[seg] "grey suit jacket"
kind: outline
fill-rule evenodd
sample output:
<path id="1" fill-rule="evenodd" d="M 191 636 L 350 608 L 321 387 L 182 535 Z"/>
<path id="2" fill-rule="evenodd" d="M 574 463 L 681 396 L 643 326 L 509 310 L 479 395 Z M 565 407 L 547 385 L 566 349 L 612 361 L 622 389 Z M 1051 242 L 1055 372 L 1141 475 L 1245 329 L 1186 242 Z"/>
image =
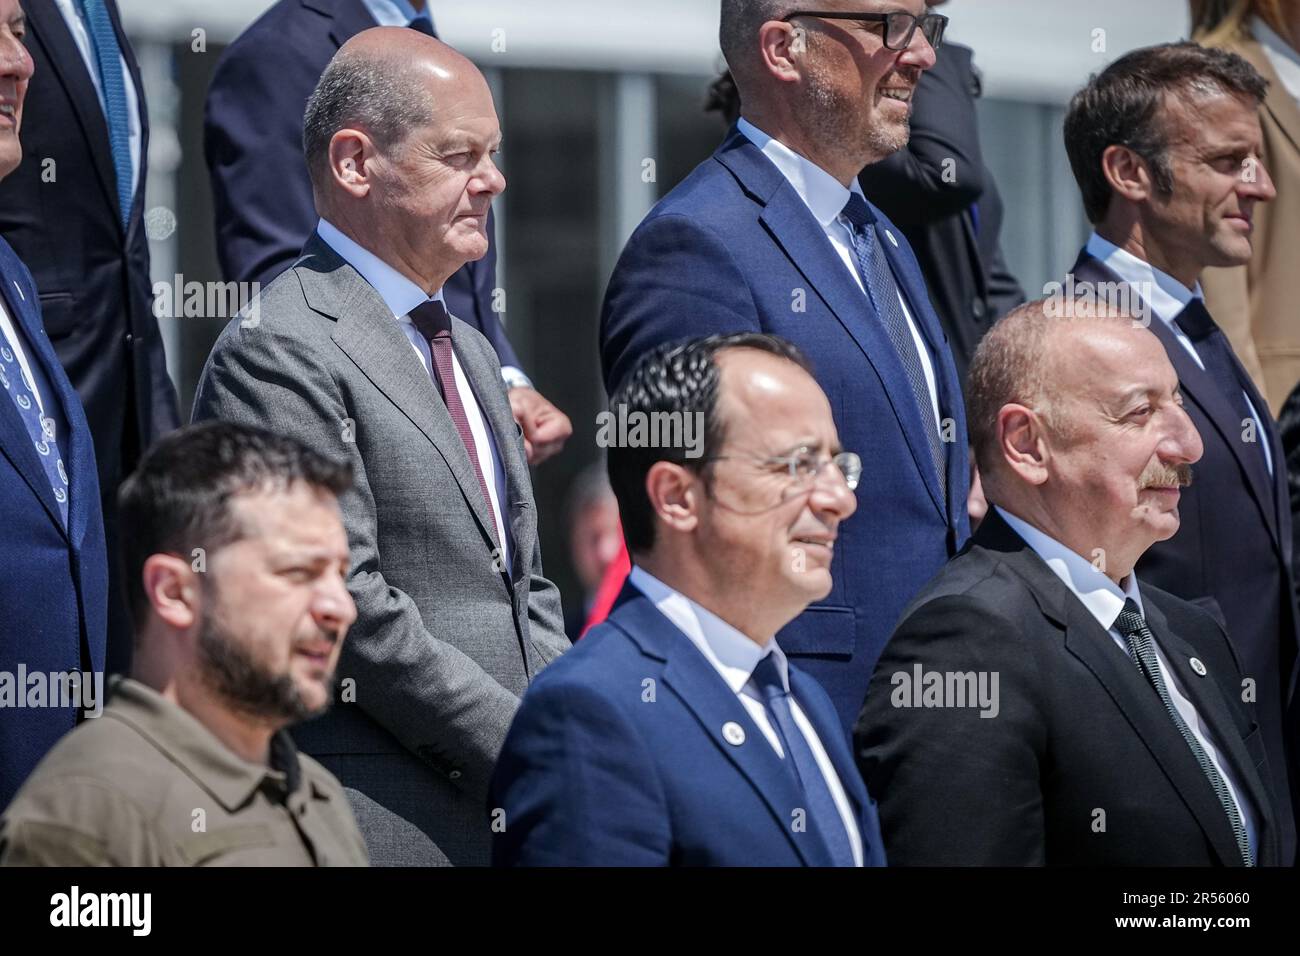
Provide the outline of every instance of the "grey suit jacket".
<path id="1" fill-rule="evenodd" d="M 500 497 L 511 539 L 511 566 L 506 574 L 471 460 L 430 377 L 377 291 L 315 234 L 294 266 L 266 287 L 247 316 L 233 320 L 215 344 L 199 383 L 193 418 L 243 421 L 295 436 L 317 450 L 352 462 L 357 484 L 341 501 L 353 561 L 349 584 L 359 615 L 344 645 L 338 672 L 342 699 L 325 715 L 294 732 L 303 750 L 319 758 L 339 776 L 354 803 L 374 863 L 488 863 L 490 834 L 485 798 L 491 771 L 520 698 L 533 675 L 567 648 L 558 590 L 542 574 L 534 499 L 520 431 L 514 422 L 494 351 L 482 334 L 453 318 L 452 345 L 496 440 L 507 482 Z"/>

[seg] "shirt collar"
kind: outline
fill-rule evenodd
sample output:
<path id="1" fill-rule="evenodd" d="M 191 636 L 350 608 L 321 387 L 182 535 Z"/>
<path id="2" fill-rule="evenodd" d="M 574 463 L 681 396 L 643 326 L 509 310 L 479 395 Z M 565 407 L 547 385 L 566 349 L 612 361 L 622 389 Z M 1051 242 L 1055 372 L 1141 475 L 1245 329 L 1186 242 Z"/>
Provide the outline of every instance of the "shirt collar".
<path id="1" fill-rule="evenodd" d="M 773 655 L 785 687 L 789 692 L 788 662 L 774 638 L 766 647 L 761 647 L 737 629 L 681 593 L 671 588 L 639 566 L 634 565 L 627 580 L 643 594 L 694 643 L 724 679 L 733 692 L 739 694 L 749 681 L 756 666 L 769 652 Z"/>
<path id="2" fill-rule="evenodd" d="M 1123 589 L 1087 560 L 1022 519 L 1008 512 L 999 506 L 994 507 L 1007 523 L 1046 564 L 1071 591 L 1105 630 L 1111 630 L 1127 599 L 1132 599 L 1144 615 L 1144 609 L 1135 572 L 1131 572 L 1125 579 Z"/>
<path id="3" fill-rule="evenodd" d="M 433 296 L 427 296 L 421 287 L 387 263 L 363 247 L 322 217 L 317 224 L 317 235 L 362 276 L 380 296 L 396 318 L 402 319 L 413 309 L 426 301 L 439 301 L 445 303 L 441 287 Z"/>
<path id="4" fill-rule="evenodd" d="M 737 127 L 779 170 L 791 184 L 822 227 L 827 228 L 841 215 L 852 193 L 863 195 L 860 185 L 855 178 L 850 188 L 846 188 L 831 174 L 762 131 L 743 117 L 738 120 Z"/>
<path id="5" fill-rule="evenodd" d="M 1090 255 L 1101 261 L 1124 281 L 1136 286 L 1139 293 L 1157 317 L 1170 326 L 1193 298 L 1204 298 L 1199 280 L 1192 291 L 1166 273 L 1093 232 L 1085 248 Z"/>
<path id="6" fill-rule="evenodd" d="M 114 682 L 105 715 L 123 721 L 147 739 L 175 765 L 231 813 L 243 806 L 263 784 L 269 781 L 273 789 L 285 797 L 297 790 L 303 780 L 296 749 L 287 732 L 279 731 L 271 738 L 269 767 L 249 763 L 234 753 L 194 716 L 147 686 L 127 678 L 121 678 Z"/>
<path id="7" fill-rule="evenodd" d="M 427 10 L 423 13 L 417 13 L 409 0 L 364 0 L 365 5 L 379 26 L 407 26 L 414 18 L 421 17 L 432 20 Z"/>
<path id="8" fill-rule="evenodd" d="M 1269 61 L 1286 91 L 1295 99 L 1300 100 L 1300 53 L 1259 17 L 1254 17 L 1250 25 L 1251 31 L 1264 50 Z"/>

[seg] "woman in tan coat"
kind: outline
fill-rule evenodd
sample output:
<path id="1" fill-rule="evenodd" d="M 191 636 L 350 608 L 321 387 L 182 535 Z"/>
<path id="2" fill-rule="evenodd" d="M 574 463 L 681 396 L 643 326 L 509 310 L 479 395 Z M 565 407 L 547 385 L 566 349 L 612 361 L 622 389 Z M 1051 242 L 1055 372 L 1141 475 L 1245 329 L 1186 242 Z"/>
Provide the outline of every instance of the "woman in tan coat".
<path id="1" fill-rule="evenodd" d="M 1300 0 L 1192 0 L 1193 38 L 1204 45 L 1222 47 L 1245 57 L 1271 84 L 1259 117 L 1263 134 L 1263 161 L 1278 191 L 1275 201 L 1255 207 L 1254 255 L 1248 266 L 1207 270 L 1201 278 L 1209 310 L 1229 338 L 1237 354 L 1275 414 L 1300 379 Z"/>

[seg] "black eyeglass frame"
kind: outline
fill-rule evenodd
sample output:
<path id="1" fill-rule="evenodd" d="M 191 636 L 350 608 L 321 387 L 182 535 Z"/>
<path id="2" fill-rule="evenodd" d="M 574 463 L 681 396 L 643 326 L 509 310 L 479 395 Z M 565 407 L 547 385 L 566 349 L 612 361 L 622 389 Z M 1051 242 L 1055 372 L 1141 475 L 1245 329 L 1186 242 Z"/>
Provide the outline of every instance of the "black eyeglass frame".
<path id="1" fill-rule="evenodd" d="M 837 11 L 804 11 L 791 12 L 782 18 L 782 22 L 788 22 L 796 17 L 809 17 L 867 22 L 883 23 L 885 27 L 882 39 L 886 48 L 900 53 L 909 48 L 919 26 L 923 34 L 932 48 L 937 52 L 942 45 L 943 36 L 950 19 L 946 16 L 928 12 L 919 16 L 903 11 L 892 11 L 885 13 L 860 13 Z M 893 46 L 888 42 L 891 31 L 890 20 L 896 17 L 903 17 L 911 20 L 911 25 L 901 46 Z M 924 24 L 937 24 L 932 38 L 927 32 Z"/>

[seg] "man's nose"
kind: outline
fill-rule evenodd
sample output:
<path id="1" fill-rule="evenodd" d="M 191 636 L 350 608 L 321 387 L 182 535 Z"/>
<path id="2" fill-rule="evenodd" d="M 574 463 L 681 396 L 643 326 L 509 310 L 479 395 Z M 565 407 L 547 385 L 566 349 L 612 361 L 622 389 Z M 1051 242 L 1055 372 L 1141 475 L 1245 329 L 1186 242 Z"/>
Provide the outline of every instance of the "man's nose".
<path id="1" fill-rule="evenodd" d="M 339 631 L 341 637 L 355 621 L 357 616 L 355 603 L 343 580 L 332 575 L 317 591 L 312 607 L 312 613 L 318 624 L 325 628 Z"/>
<path id="2" fill-rule="evenodd" d="M 30 79 L 34 71 L 34 63 L 23 41 L 6 32 L 0 43 L 0 77 L 12 78 L 21 83 Z"/>
<path id="3" fill-rule="evenodd" d="M 898 62 L 905 65 L 927 70 L 935 66 L 937 59 L 937 52 L 926 37 L 919 24 L 914 32 L 908 47 L 900 53 Z"/>
<path id="4" fill-rule="evenodd" d="M 1168 435 L 1161 448 L 1162 456 L 1167 461 L 1190 464 L 1200 460 L 1204 451 L 1203 443 L 1198 431 L 1185 409 L 1176 405 L 1173 409 L 1173 421 Z"/>
<path id="5" fill-rule="evenodd" d="M 485 158 L 484 164 L 475 177 L 475 181 L 479 184 L 476 192 L 488 192 L 494 196 L 500 195 L 506 187 L 506 179 L 493 159 L 489 156 Z"/>
<path id="6" fill-rule="evenodd" d="M 815 478 L 808 506 L 816 513 L 832 515 L 842 522 L 855 512 L 857 505 L 856 493 L 849 487 L 843 474 L 838 467 L 828 462 Z"/>
<path id="7" fill-rule="evenodd" d="M 1275 185 L 1263 161 L 1257 157 L 1252 157 L 1243 172 L 1239 189 L 1240 193 L 1258 201 L 1269 202 L 1276 198 L 1277 193 Z"/>

